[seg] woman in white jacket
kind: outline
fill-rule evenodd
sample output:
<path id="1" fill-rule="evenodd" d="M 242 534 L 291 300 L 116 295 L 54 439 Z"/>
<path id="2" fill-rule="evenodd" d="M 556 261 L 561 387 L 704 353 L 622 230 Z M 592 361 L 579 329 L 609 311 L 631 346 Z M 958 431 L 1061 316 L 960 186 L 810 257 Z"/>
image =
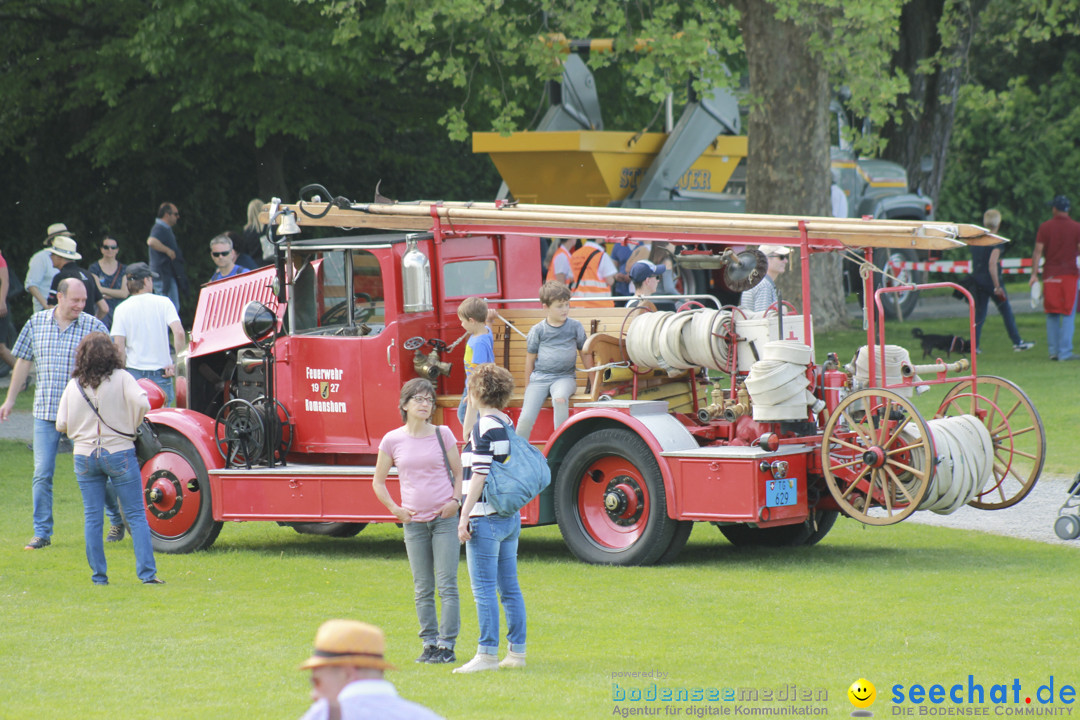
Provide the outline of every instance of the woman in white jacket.
<path id="1" fill-rule="evenodd" d="M 68 434 L 74 445 L 74 467 L 83 500 L 85 517 L 84 527 L 87 559 L 92 571 L 92 583 L 107 586 L 108 579 L 102 532 L 106 484 L 111 479 L 130 529 L 135 553 L 137 576 L 145 584 L 165 584 L 157 576 L 150 532 L 144 508 L 140 469 L 132 440 L 150 405 L 146 393 L 124 368 L 115 345 L 105 333 L 95 332 L 86 336 L 77 347 L 74 373 L 61 397 L 56 423 L 58 431 Z"/>

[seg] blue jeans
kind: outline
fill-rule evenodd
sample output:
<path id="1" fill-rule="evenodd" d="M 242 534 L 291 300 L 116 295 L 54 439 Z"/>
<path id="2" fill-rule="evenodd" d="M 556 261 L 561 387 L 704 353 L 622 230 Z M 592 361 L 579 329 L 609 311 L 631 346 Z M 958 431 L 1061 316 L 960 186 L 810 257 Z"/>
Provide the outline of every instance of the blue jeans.
<path id="1" fill-rule="evenodd" d="M 34 535 L 46 539 L 51 538 L 53 527 L 52 502 L 53 496 L 52 489 L 58 445 L 61 434 L 56 428 L 56 423 L 34 417 L 33 449 L 34 465 L 32 486 Z"/>
<path id="2" fill-rule="evenodd" d="M 460 557 L 460 545 L 457 535 L 458 516 L 447 518 L 436 518 L 427 522 L 413 522 L 403 525 L 405 543 L 414 582 L 416 612 L 420 623 L 420 637 L 425 646 L 430 645 L 453 649 L 460 627 L 460 611 L 457 581 L 457 570 Z M 442 623 L 438 619 L 434 597 L 436 586 L 442 606 Z"/>
<path id="3" fill-rule="evenodd" d="M 1074 296 L 1072 309 L 1069 314 L 1062 314 L 1046 313 L 1046 323 L 1049 355 L 1060 360 L 1065 360 L 1073 356 L 1073 338 L 1075 327 L 1076 298 Z"/>
<path id="4" fill-rule="evenodd" d="M 499 647 L 500 597 L 506 615 L 508 630 L 507 635 L 509 650 L 520 653 L 526 652 L 526 609 L 517 576 L 517 551 L 520 532 L 520 515 L 506 518 L 493 515 L 471 518 L 471 537 L 466 546 L 467 560 L 473 594 L 477 609 L 479 630 L 478 654 L 496 655 Z"/>
<path id="5" fill-rule="evenodd" d="M 87 560 L 93 573 L 92 582 L 102 584 L 108 581 L 103 538 L 103 507 L 107 482 L 111 479 L 129 523 L 136 561 L 137 577 L 144 582 L 157 576 L 150 532 L 145 512 L 142 482 L 138 461 L 133 449 L 111 453 L 102 449 L 95 449 L 91 455 L 74 455 L 74 466 L 84 505 L 84 528 Z"/>
<path id="6" fill-rule="evenodd" d="M 178 285 L 175 277 L 163 272 L 159 277 L 153 279 L 153 283 L 154 293 L 160 295 L 168 297 L 174 305 L 179 314 L 180 308 L 180 303 Z"/>
<path id="7" fill-rule="evenodd" d="M 164 376 L 164 369 L 154 370 L 142 370 L 131 368 L 126 368 L 127 372 L 138 380 L 144 378 L 149 379 L 162 389 L 167 398 L 166 407 L 172 407 L 175 403 L 175 395 L 173 378 Z"/>
<path id="8" fill-rule="evenodd" d="M 32 486 L 34 536 L 51 539 L 53 528 L 52 501 L 53 495 L 52 489 L 58 445 L 62 434 L 57 430 L 54 422 L 34 418 L 33 452 L 34 456 L 34 472 Z M 116 493 L 110 483 L 106 488 L 104 503 L 105 511 L 112 525 L 122 525 L 124 521 L 117 503 Z"/>
<path id="9" fill-rule="evenodd" d="M 1014 346 L 1022 342 L 1008 298 L 1000 298 L 994 294 L 992 288 L 987 289 L 980 285 L 976 285 L 973 295 L 975 310 L 976 336 L 976 348 L 981 347 L 981 335 L 988 311 L 988 301 L 993 300 L 1003 320 L 1008 335 Z"/>

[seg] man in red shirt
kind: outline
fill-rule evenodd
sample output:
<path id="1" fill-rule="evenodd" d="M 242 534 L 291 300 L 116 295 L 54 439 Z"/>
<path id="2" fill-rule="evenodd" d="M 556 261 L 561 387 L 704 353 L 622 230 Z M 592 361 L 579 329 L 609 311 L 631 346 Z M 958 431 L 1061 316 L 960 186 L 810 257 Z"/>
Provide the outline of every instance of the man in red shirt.
<path id="1" fill-rule="evenodd" d="M 1066 196 L 1058 195 L 1051 202 L 1052 218 L 1041 225 L 1038 231 L 1032 258 L 1032 274 L 1029 282 L 1033 285 L 1039 278 L 1039 260 L 1045 256 L 1045 265 L 1042 269 L 1044 306 L 1047 327 L 1048 345 L 1051 360 L 1065 361 L 1078 360 L 1080 356 L 1073 355 L 1073 340 L 1078 278 L 1077 256 L 1080 251 L 1080 224 L 1069 217 L 1070 203 Z"/>

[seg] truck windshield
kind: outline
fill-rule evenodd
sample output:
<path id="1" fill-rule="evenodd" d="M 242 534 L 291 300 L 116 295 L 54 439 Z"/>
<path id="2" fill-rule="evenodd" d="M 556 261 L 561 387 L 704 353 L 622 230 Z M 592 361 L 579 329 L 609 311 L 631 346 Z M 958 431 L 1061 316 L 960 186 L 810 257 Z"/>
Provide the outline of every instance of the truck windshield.
<path id="1" fill-rule="evenodd" d="M 366 334 L 381 330 L 385 321 L 385 307 L 382 277 L 378 258 L 371 252 L 364 250 L 321 251 L 320 257 L 294 257 L 294 265 L 299 267 L 293 282 L 293 301 L 291 309 L 293 332 L 341 332 L 345 334 Z M 366 324 L 368 330 L 359 329 Z"/>

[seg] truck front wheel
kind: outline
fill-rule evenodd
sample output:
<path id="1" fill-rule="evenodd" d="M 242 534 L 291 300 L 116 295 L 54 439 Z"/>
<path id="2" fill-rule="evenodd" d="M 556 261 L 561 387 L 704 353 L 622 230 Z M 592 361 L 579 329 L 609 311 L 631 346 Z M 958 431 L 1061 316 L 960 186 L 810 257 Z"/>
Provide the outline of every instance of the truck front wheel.
<path id="1" fill-rule="evenodd" d="M 677 538 L 684 544 L 688 535 L 681 523 L 668 517 L 662 476 L 658 464 L 647 444 L 636 433 L 620 429 L 607 429 L 590 434 L 575 444 L 561 464 L 554 491 L 556 520 L 569 549 L 581 560 L 589 563 L 623 565 L 648 565 L 673 558 L 682 547 L 672 547 Z"/>
<path id="2" fill-rule="evenodd" d="M 213 519 L 211 493 L 206 466 L 193 444 L 175 430 L 164 428 L 159 433 L 162 451 L 145 463 L 141 469 L 144 486 L 144 495 L 154 551 L 179 554 L 192 552 L 210 547 L 216 539 L 223 525 Z"/>

